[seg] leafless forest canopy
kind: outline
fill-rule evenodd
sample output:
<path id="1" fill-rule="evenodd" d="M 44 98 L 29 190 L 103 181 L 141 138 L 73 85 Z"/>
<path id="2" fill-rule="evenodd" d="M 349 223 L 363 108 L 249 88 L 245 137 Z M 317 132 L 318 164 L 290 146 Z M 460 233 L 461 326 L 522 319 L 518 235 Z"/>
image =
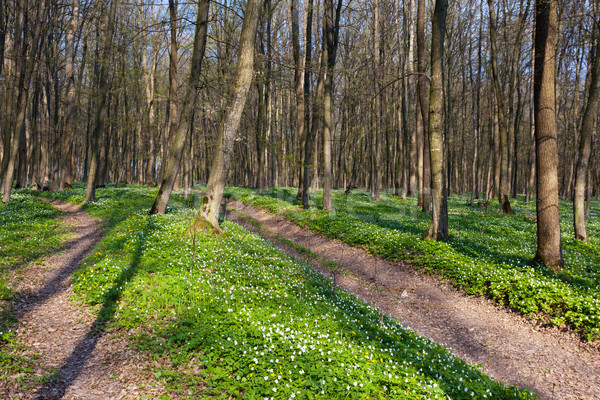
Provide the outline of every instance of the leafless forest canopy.
<path id="1" fill-rule="evenodd" d="M 0 93 L 0 150 L 3 191 L 32 184 L 53 189 L 67 187 L 75 180 L 87 181 L 92 158 L 97 165 L 95 185 L 116 182 L 161 184 L 188 89 L 193 84 L 194 97 L 175 187 L 207 182 L 216 152 L 219 129 L 231 99 L 246 2 L 231 0 L 209 2 L 206 43 L 197 83 L 189 79 L 199 5 L 196 1 L 68 0 L 2 0 L 0 8 Z M 364 187 L 376 194 L 386 188 L 402 196 L 426 192 L 430 186 L 428 127 L 429 104 L 434 1 L 346 0 L 266 0 L 262 5 L 256 39 L 253 78 L 234 143 L 227 184 L 250 186 L 302 186 L 305 165 L 310 186 L 315 189 L 329 173 L 332 187 Z M 534 98 L 534 39 L 536 2 L 532 0 L 451 0 L 447 6 L 440 87 L 443 93 L 441 124 L 445 186 L 448 194 L 472 192 L 481 202 L 498 197 L 504 185 L 509 195 L 535 195 Z M 592 100 L 590 87 L 598 32 L 598 1 L 557 1 L 556 86 L 556 129 L 558 140 L 558 179 L 560 195 L 566 199 L 574 197 L 586 107 Z M 584 177 L 586 197 L 600 195 L 600 165 L 595 114 L 591 117 L 590 161 Z M 423 7 L 423 20 L 419 27 L 419 2 Z"/>

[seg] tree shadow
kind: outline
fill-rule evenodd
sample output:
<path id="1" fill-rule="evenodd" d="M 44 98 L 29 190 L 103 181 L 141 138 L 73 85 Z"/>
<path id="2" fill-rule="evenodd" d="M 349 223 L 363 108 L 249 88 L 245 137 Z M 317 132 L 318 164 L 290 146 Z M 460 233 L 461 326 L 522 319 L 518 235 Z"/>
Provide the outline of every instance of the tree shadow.
<path id="1" fill-rule="evenodd" d="M 102 306 L 94 322 L 83 339 L 77 345 L 56 373 L 56 377 L 39 390 L 31 399 L 36 400 L 55 400 L 62 399 L 68 389 L 80 375 L 102 336 L 104 335 L 107 324 L 113 317 L 117 308 L 117 304 L 121 297 L 124 289 L 136 274 L 143 254 L 145 239 L 151 231 L 155 229 L 153 218 L 149 218 L 143 233 L 139 237 L 133 257 L 128 267 L 124 268 L 110 289 L 103 297 Z M 67 272 L 63 273 L 67 276 L 75 270 L 77 266 L 70 265 Z M 57 293 L 52 293 L 50 289 L 46 298 Z M 50 283 L 46 287 L 51 288 Z"/>

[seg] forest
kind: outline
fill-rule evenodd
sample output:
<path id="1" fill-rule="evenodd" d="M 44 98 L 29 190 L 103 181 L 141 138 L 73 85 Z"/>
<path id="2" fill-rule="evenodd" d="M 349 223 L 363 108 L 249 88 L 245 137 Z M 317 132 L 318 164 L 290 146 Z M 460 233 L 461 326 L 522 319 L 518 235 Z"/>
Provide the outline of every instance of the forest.
<path id="1" fill-rule="evenodd" d="M 329 0 L 0 0 L 0 397 L 10 399 L 232 398 L 471 399 L 600 399 L 600 146 L 598 136 L 600 89 L 600 0 Z"/>

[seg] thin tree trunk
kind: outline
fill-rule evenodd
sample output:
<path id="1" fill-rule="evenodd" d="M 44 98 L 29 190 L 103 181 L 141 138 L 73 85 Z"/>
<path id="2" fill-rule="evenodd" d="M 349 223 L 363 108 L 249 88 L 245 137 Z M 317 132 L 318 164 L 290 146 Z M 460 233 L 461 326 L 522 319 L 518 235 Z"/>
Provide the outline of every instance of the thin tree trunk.
<path id="1" fill-rule="evenodd" d="M 26 61 L 27 47 L 25 43 L 21 42 L 19 46 L 15 46 L 15 52 L 21 52 L 21 54 L 16 54 L 16 58 L 22 60 L 19 62 L 20 68 L 19 84 L 15 86 L 17 92 L 15 97 L 17 98 L 16 109 L 17 113 L 9 143 L 5 145 L 10 147 L 9 157 L 4 176 L 3 187 L 3 196 L 2 201 L 7 204 L 10 200 L 13 181 L 15 173 L 17 157 L 21 135 L 21 133 L 24 128 L 29 97 L 30 82 L 38 59 L 37 55 L 40 44 L 41 27 L 45 24 L 42 23 L 46 9 L 46 1 L 42 0 L 37 7 L 36 25 L 35 25 L 31 39 L 31 48 L 28 59 Z M 28 28 L 25 24 L 25 19 L 21 14 L 21 19 L 17 21 L 17 31 L 15 36 L 20 36 Z M 18 6 L 20 14 L 24 13 L 24 9 L 26 5 L 24 1 L 20 0 Z"/>
<path id="2" fill-rule="evenodd" d="M 331 192 L 332 190 L 332 151 L 331 146 L 334 130 L 332 105 L 333 91 L 333 74 L 336 60 L 339 26 L 339 19 L 341 10 L 342 0 L 338 0 L 337 8 L 334 13 L 333 4 L 333 0 L 325 0 L 324 9 L 324 21 L 323 34 L 325 45 L 327 49 L 327 66 L 324 85 L 323 110 L 323 158 L 324 168 L 323 191 L 323 210 L 332 210 Z"/>
<path id="3" fill-rule="evenodd" d="M 422 211 L 427 213 L 431 211 L 431 182 L 430 143 L 428 131 L 430 126 L 429 121 L 429 108 L 427 98 L 425 59 L 425 0 L 418 0 L 417 23 L 417 33 L 416 37 L 417 41 L 418 95 L 418 112 L 420 111 L 422 124 L 421 125 L 423 133 L 422 148 L 423 152 L 422 159 L 422 169 L 421 190 L 418 197 L 421 199 Z"/>
<path id="4" fill-rule="evenodd" d="M 493 0 L 488 0 L 490 20 L 489 28 L 490 36 L 490 50 L 492 81 L 497 104 L 496 111 L 498 118 L 500 157 L 500 180 L 498 197 L 502 211 L 507 214 L 515 214 L 510 205 L 509 192 L 509 173 L 508 169 L 509 163 L 507 126 L 505 115 L 503 94 L 500 85 L 497 57 L 496 44 L 496 25 L 495 6 Z"/>
<path id="5" fill-rule="evenodd" d="M 600 38 L 598 35 L 599 30 L 596 26 L 594 30 L 596 34 L 592 58 L 590 82 L 588 99 L 583 117 L 579 150 L 576 169 L 574 201 L 573 200 L 574 218 L 574 231 L 576 239 L 586 241 L 588 238 L 585 223 L 585 211 L 586 181 L 588 173 L 589 163 L 592 147 L 592 138 L 594 131 L 594 125 L 597 114 L 600 90 L 600 63 L 597 58 L 600 58 Z"/>
<path id="6" fill-rule="evenodd" d="M 74 57 L 74 44 L 75 30 L 78 23 L 78 15 L 79 11 L 78 0 L 72 0 L 72 15 L 67 28 L 66 38 L 65 55 L 66 60 L 65 65 L 65 77 L 66 81 L 65 100 L 65 127 L 62 145 L 62 165 L 59 189 L 63 190 L 70 187 L 73 179 L 73 174 L 70 161 L 73 155 L 74 115 L 75 99 L 76 95 L 74 81 L 74 69 L 73 65 Z"/>
<path id="7" fill-rule="evenodd" d="M 534 100 L 534 91 L 532 86 L 530 93 L 530 107 L 529 111 L 530 117 L 530 142 L 531 144 L 529 152 L 529 170 L 527 186 L 526 190 L 525 203 L 529 203 L 531 199 L 535 184 L 536 165 L 535 132 L 535 123 Z M 531 67 L 533 71 L 534 65 L 535 43 L 533 43 L 532 48 Z"/>
<path id="8" fill-rule="evenodd" d="M 304 78 L 304 99 L 305 113 L 304 117 L 305 131 L 305 139 L 303 143 L 303 152 L 302 156 L 303 162 L 301 166 L 301 184 L 297 197 L 302 197 L 302 203 L 305 208 L 309 208 L 308 200 L 309 196 L 308 191 L 307 173 L 312 157 L 312 151 L 309 147 L 309 143 L 312 143 L 312 133 L 309 126 L 310 116 L 310 108 L 309 104 L 310 98 L 312 58 L 312 28 L 313 6 L 313 0 L 308 0 L 308 4 L 306 8 L 306 31 L 305 38 L 306 42 L 305 47 Z M 304 200 L 306 197 L 306 203 Z"/>
<path id="9" fill-rule="evenodd" d="M 470 205 L 474 207 L 475 198 L 479 197 L 477 182 L 477 170 L 478 160 L 479 142 L 481 126 L 480 127 L 481 109 L 480 105 L 481 95 L 481 84 L 482 62 L 482 33 L 483 21 L 481 18 L 479 28 L 478 51 L 478 58 L 477 77 L 476 86 L 473 82 L 473 72 L 471 67 L 470 70 L 470 81 L 473 93 L 471 110 L 473 117 L 474 143 L 473 144 L 473 157 L 471 169 L 472 178 L 471 191 Z"/>
<path id="10" fill-rule="evenodd" d="M 323 115 L 322 105 L 318 99 L 323 99 L 323 94 L 325 73 L 327 66 L 327 47 L 325 41 L 323 41 L 321 53 L 319 59 L 319 71 L 315 98 L 317 99 L 313 106 L 313 113 L 311 127 L 306 136 L 305 157 L 304 184 L 302 198 L 302 203 L 304 208 L 310 208 L 309 199 L 309 191 L 312 181 L 317 179 L 317 175 L 315 171 L 317 162 L 316 157 L 317 154 L 315 150 L 317 134 L 321 123 Z M 308 164 L 309 160 L 312 165 Z"/>
<path id="11" fill-rule="evenodd" d="M 297 0 L 291 0 L 291 30 L 294 64 L 294 87 L 296 102 L 296 126 L 298 141 L 298 147 L 297 160 L 302 160 L 306 132 L 305 125 L 305 102 L 303 88 L 303 68 L 301 51 L 300 47 L 299 22 L 299 15 L 298 11 Z M 298 169 L 299 182 L 298 191 L 299 196 L 303 185 L 303 169 L 301 163 Z M 297 163 L 293 163 L 295 169 Z"/>
<path id="12" fill-rule="evenodd" d="M 106 16 L 106 7 L 103 8 L 103 25 L 106 26 L 106 30 L 102 50 L 102 57 L 100 61 L 100 73 L 98 85 L 98 102 L 96 111 L 94 131 L 92 135 L 91 156 L 89 165 L 86 194 L 84 202 L 93 202 L 96 200 L 95 195 L 95 188 L 97 177 L 103 171 L 99 171 L 100 145 L 101 136 L 103 135 L 107 108 L 108 86 L 108 62 L 112 46 L 112 40 L 114 32 L 116 8 L 118 0 L 112 0 L 110 3 L 110 10 Z"/>

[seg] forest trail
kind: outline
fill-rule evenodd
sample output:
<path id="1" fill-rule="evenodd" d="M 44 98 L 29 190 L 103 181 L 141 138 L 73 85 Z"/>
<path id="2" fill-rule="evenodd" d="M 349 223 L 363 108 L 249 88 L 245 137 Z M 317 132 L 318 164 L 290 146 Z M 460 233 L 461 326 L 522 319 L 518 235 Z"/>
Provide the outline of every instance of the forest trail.
<path id="1" fill-rule="evenodd" d="M 323 258 L 342 266 L 335 274 L 335 282 L 342 288 L 375 306 L 407 327 L 443 345 L 462 358 L 483 366 L 485 373 L 505 383 L 529 388 L 545 399 L 600 399 L 600 353 L 595 345 L 582 343 L 577 335 L 539 327 L 533 322 L 494 304 L 482 297 L 469 297 L 434 277 L 417 273 L 414 268 L 401 262 L 391 262 L 369 255 L 366 251 L 302 228 L 279 215 L 275 215 L 238 201 L 226 200 L 227 219 L 241 224 L 253 232 L 257 232 L 283 250 L 298 258 L 303 258 L 332 280 L 334 272 L 324 265 Z M 310 256 L 289 245 L 288 240 L 320 256 L 321 260 Z M 262 224 L 260 228 L 249 220 Z"/>
<path id="2" fill-rule="evenodd" d="M 23 386 L 13 385 L 5 388 L 0 383 L 0 398 L 42 400 L 100 400 L 141 398 L 139 388 L 146 363 L 141 356 L 127 347 L 127 339 L 102 328 L 102 323 L 88 307 L 71 303 L 73 292 L 71 285 L 72 274 L 91 251 L 102 236 L 101 223 L 79 209 L 77 205 L 55 201 L 49 202 L 64 213 L 62 222 L 70 226 L 70 239 L 58 250 L 44 259 L 43 265 L 31 265 L 24 269 L 16 290 L 21 293 L 15 310 L 18 319 L 17 336 L 27 349 L 30 357 L 37 353 L 40 357 L 35 360 L 34 373 L 38 378 L 53 375 L 41 387 L 31 384 Z"/>

